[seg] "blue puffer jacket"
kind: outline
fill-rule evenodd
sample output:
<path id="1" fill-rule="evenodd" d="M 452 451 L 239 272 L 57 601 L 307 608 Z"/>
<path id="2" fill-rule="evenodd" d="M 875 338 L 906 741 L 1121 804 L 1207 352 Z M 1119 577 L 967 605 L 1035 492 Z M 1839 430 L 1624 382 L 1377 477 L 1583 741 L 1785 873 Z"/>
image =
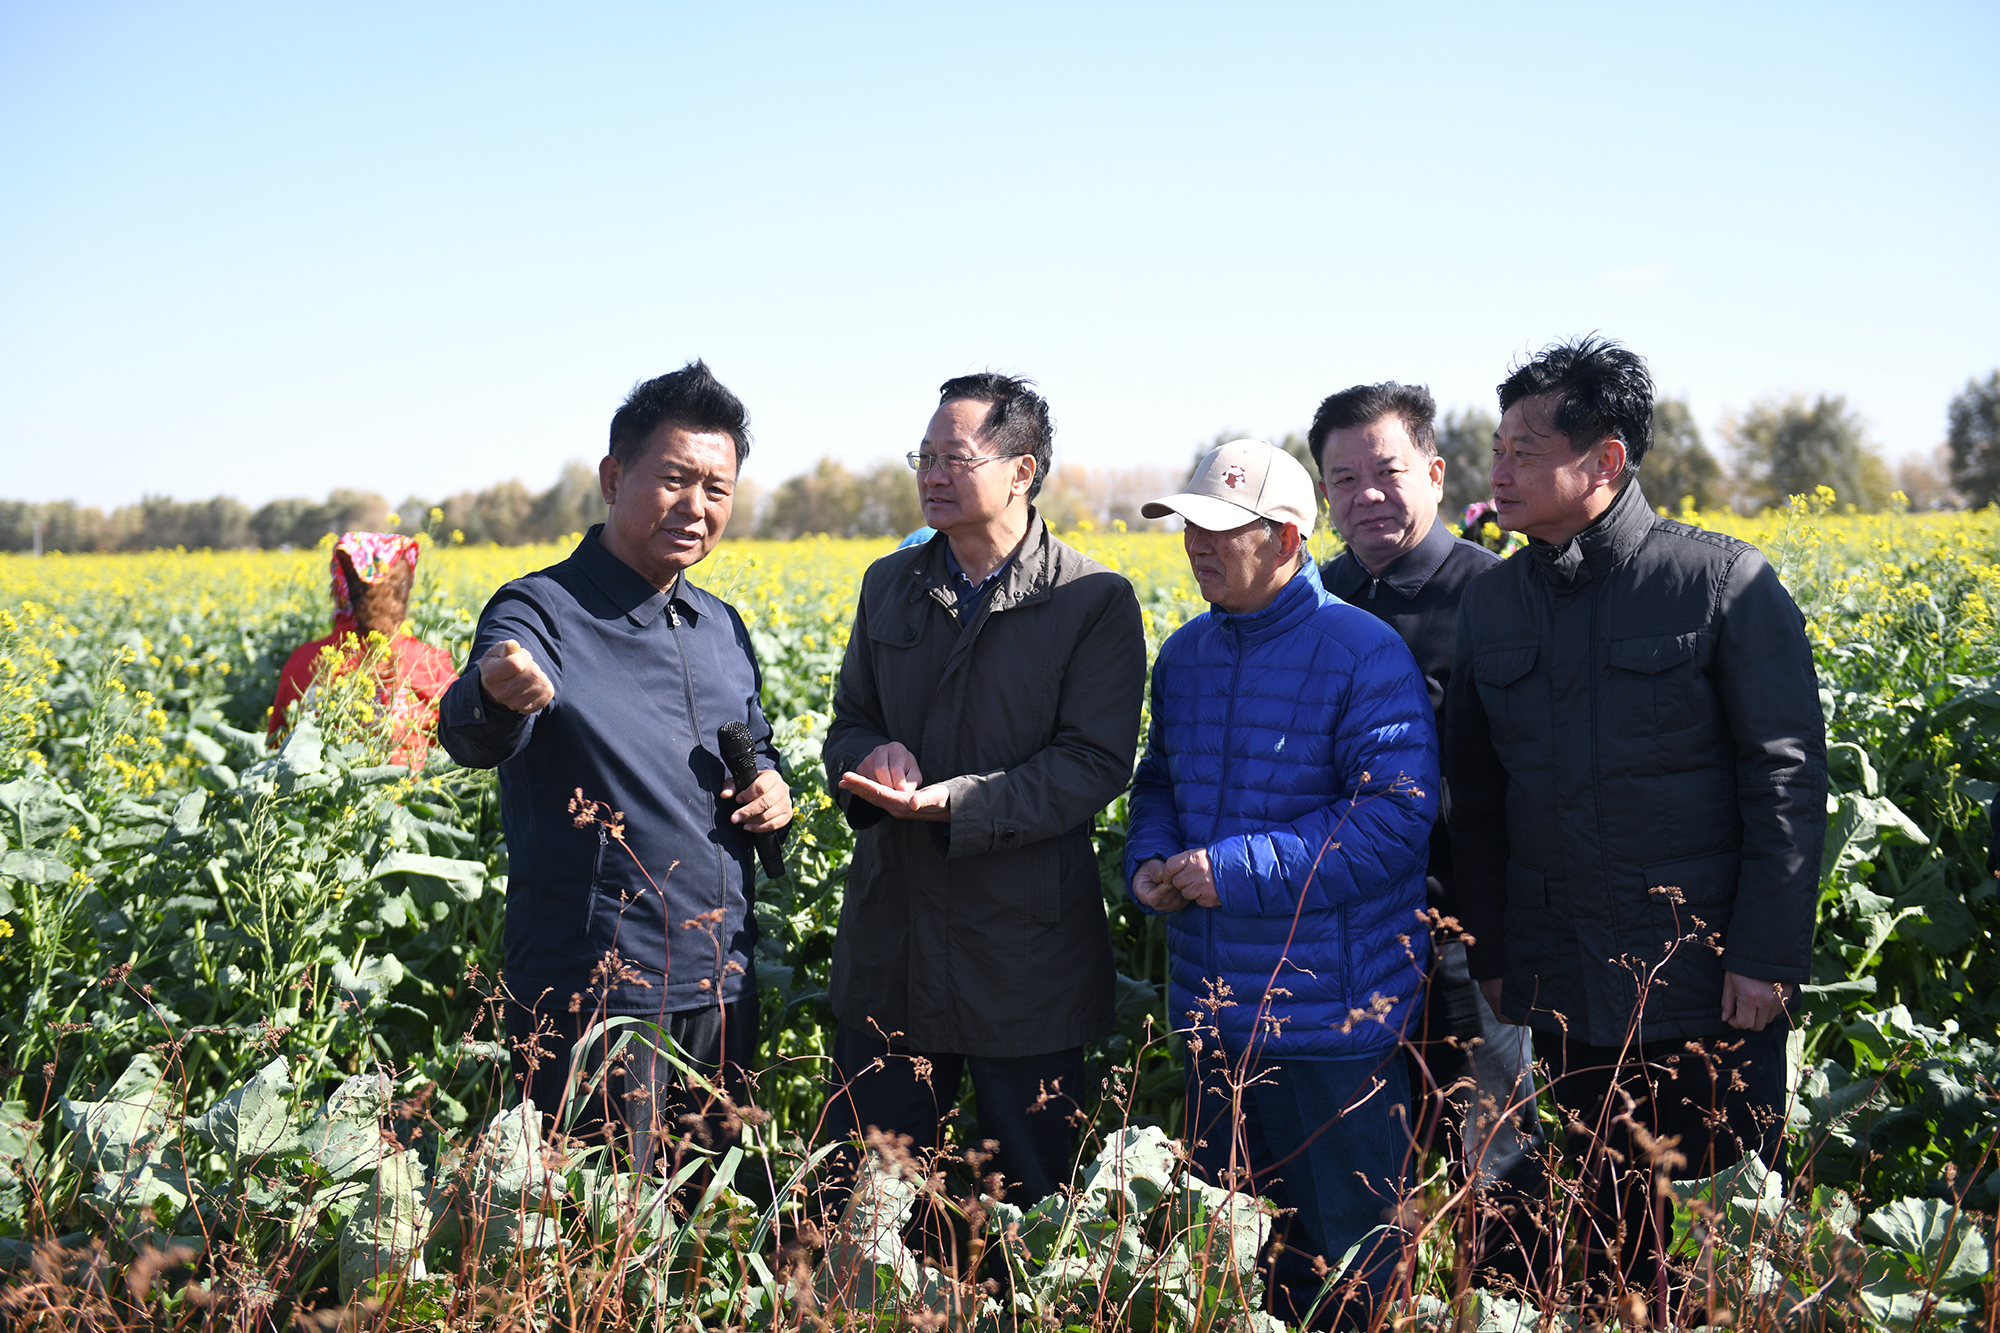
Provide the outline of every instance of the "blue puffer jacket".
<path id="1" fill-rule="evenodd" d="M 1212 610 L 1182 627 L 1163 644 L 1153 671 L 1149 743 L 1132 788 L 1126 878 L 1144 861 L 1201 846 L 1208 850 L 1220 906 L 1190 906 L 1167 916 L 1171 952 L 1170 999 L 1177 1025 L 1216 1028 L 1232 1056 L 1253 1045 L 1262 1058 L 1349 1058 L 1377 1052 L 1396 1041 L 1421 996 L 1430 933 L 1422 924 L 1429 833 L 1437 812 L 1438 745 L 1425 686 L 1407 646 L 1389 626 L 1327 592 L 1309 560 L 1267 609 L 1241 617 Z M 1202 1003 L 1217 980 L 1228 985 L 1230 1004 L 1211 1016 Z"/>

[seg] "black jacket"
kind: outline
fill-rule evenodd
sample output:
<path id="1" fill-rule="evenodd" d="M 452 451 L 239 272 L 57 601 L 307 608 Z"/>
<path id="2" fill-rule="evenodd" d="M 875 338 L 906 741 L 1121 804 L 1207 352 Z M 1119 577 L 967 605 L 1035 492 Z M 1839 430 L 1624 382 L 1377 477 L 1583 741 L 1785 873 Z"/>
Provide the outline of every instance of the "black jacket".
<path id="1" fill-rule="evenodd" d="M 1325 589 L 1391 625 L 1408 645 L 1423 675 L 1441 743 L 1447 727 L 1447 692 L 1455 646 L 1458 605 L 1464 585 L 1499 562 L 1499 557 L 1482 545 L 1454 536 L 1440 517 L 1417 546 L 1391 563 L 1379 578 L 1371 574 L 1350 548 L 1321 567 Z M 1441 791 L 1439 817 L 1432 831 L 1428 870 L 1430 906 L 1455 915 L 1449 826 L 1450 794 L 1447 785 Z"/>
<path id="2" fill-rule="evenodd" d="M 1092 830 L 1093 817 L 1125 788 L 1132 774 L 1146 684 L 1146 647 L 1140 606 L 1128 580 L 1061 543 L 1033 510 L 1022 549 L 981 601 L 961 607 L 943 535 L 876 560 L 864 577 L 823 750 L 829 789 L 857 833 L 832 960 L 831 1005 L 843 1025 L 895 1035 L 914 1050 L 995 1058 L 1048 1054 L 1098 1039 L 1113 1027 L 1115 974 Z M 840 775 L 889 740 L 903 743 L 917 758 L 925 782 L 949 787 L 949 824 L 901 820 L 838 788 Z"/>
<path id="3" fill-rule="evenodd" d="M 1826 813 L 1825 739 L 1815 669 L 1800 613 L 1771 567 L 1748 543 L 1654 515 L 1635 481 L 1594 525 L 1559 548 L 1540 541 L 1471 583 L 1461 602 L 1446 751 L 1460 917 L 1477 941 L 1469 952 L 1475 978 L 1504 977 L 1507 1015 L 1597 1046 L 1622 1043 L 1644 985 L 1643 1040 L 1718 1033 L 1723 972 L 1788 983 L 1808 980 Z"/>

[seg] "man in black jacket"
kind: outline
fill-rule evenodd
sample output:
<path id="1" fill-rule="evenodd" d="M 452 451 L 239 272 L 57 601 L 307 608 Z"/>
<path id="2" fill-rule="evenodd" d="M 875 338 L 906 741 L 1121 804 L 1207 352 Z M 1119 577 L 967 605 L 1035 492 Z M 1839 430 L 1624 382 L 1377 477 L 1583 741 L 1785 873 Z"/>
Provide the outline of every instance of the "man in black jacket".
<path id="1" fill-rule="evenodd" d="M 1446 685 L 1450 678 L 1460 594 L 1467 582 L 1499 562 L 1495 553 L 1455 536 L 1439 515 L 1446 464 L 1435 448 L 1435 402 L 1427 388 L 1389 382 L 1354 386 L 1324 399 L 1307 434 L 1334 525 L 1346 548 L 1321 568 L 1327 590 L 1390 624 L 1410 647 L 1425 681 L 1441 737 L 1447 728 Z M 1527 1033 L 1494 1017 L 1469 974 L 1465 944 L 1455 928 L 1437 932 L 1424 1012 L 1413 1028 L 1412 1089 L 1417 1102 L 1419 1142 L 1428 1142 L 1440 1123 L 1464 1151 L 1466 1168 L 1477 1179 L 1530 1176 L 1536 1146 Z M 1443 917 L 1455 917 L 1447 788 L 1431 841 L 1427 881 L 1429 904 Z M 1504 1115 L 1508 1108 L 1526 1109 L 1525 1117 Z M 1463 1133 L 1470 1112 L 1474 1132 Z"/>
<path id="2" fill-rule="evenodd" d="M 1598 1187 L 1585 1268 L 1604 1289 L 1662 1290 L 1657 1259 L 1661 1201 L 1649 1191 L 1648 1167 L 1684 1178 L 1707 1176 L 1754 1150 L 1774 1165 L 1783 1122 L 1786 1007 L 1810 967 L 1827 789 L 1823 716 L 1802 617 L 1771 566 L 1747 543 L 1654 515 L 1637 478 L 1650 439 L 1653 385 L 1644 361 L 1618 344 L 1595 336 L 1548 348 L 1502 383 L 1492 479 L 1500 526 L 1529 536 L 1530 548 L 1472 583 L 1461 602 L 1446 746 L 1459 907 L 1474 941 L 1469 962 L 1497 1013 L 1530 1026 L 1554 1099 Z"/>

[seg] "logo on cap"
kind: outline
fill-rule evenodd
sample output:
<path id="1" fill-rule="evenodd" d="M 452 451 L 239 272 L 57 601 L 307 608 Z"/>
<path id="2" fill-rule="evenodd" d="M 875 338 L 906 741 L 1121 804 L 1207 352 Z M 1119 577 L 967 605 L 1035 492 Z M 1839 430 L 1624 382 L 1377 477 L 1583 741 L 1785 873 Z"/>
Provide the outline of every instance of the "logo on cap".
<path id="1" fill-rule="evenodd" d="M 1224 484 L 1232 490 L 1242 487 L 1247 481 L 1247 471 L 1242 465 L 1233 465 L 1227 468 L 1223 478 Z"/>

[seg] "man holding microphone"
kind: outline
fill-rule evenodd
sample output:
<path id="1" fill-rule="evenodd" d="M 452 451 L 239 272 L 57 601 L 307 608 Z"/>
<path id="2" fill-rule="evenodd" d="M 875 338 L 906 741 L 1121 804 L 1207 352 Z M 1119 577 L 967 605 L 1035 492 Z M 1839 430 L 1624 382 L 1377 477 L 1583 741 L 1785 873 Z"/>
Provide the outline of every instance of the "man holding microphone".
<path id="1" fill-rule="evenodd" d="M 651 1019 L 691 1061 L 741 1097 L 759 1026 L 754 961 L 752 837 L 784 828 L 793 812 L 759 700 L 760 674 L 743 621 L 731 606 L 690 583 L 685 573 L 713 550 L 727 523 L 749 437 L 743 404 L 700 361 L 637 386 L 614 417 L 599 482 L 610 512 L 565 561 L 503 586 L 482 613 L 467 670 L 442 700 L 439 740 L 457 762 L 499 769 L 510 873 L 506 922 L 508 1032 L 517 1084 L 538 1109 L 561 1120 L 570 1097 L 571 1049 L 592 1024 L 617 1015 Z M 655 1040 L 639 1036 L 613 1064 L 568 1129 L 625 1139 L 637 1171 L 651 1168 L 661 1138 L 688 1117 L 710 1138 L 734 1120 L 727 1109 L 696 1102 Z M 747 785 L 733 779 L 717 731 L 747 727 L 759 771 Z"/>

